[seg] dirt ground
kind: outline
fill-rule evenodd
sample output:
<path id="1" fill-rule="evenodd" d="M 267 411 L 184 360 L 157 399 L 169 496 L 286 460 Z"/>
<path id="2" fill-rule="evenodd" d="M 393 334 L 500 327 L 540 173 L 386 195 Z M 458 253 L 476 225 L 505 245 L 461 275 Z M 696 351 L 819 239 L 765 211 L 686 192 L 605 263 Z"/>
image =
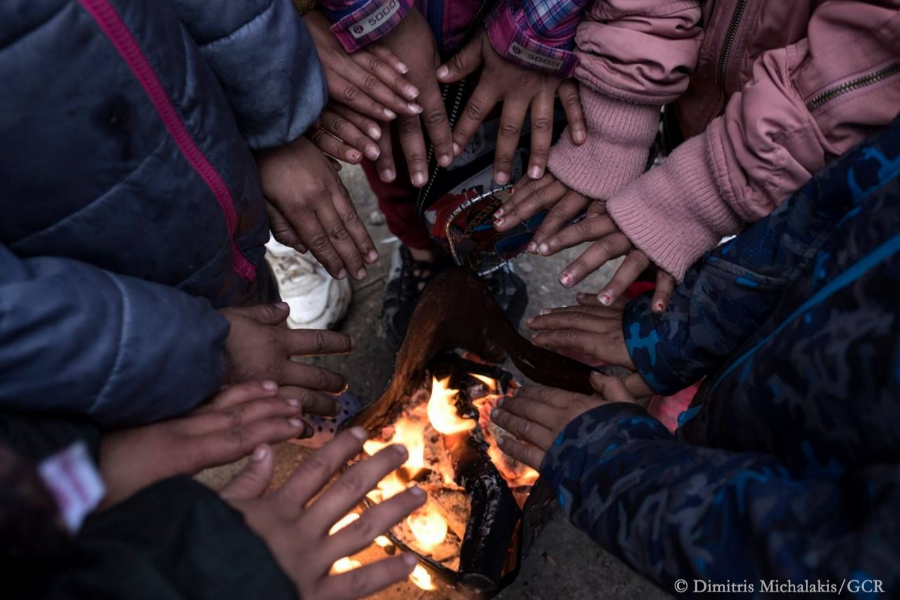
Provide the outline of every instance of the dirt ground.
<path id="1" fill-rule="evenodd" d="M 595 544 L 585 535 L 573 527 L 561 514 L 557 514 L 539 538 L 515 581 L 498 596 L 501 600 L 564 600 L 664 598 L 668 595 Z M 377 204 L 360 169 L 344 167 L 342 176 L 381 253 L 381 260 L 370 268 L 369 278 L 354 284 L 354 299 L 348 315 L 338 328 L 354 337 L 354 351 L 348 356 L 315 358 L 310 361 L 344 373 L 350 384 L 350 391 L 365 402 L 377 398 L 386 386 L 392 373 L 394 356 L 385 339 L 380 321 L 380 311 L 391 254 L 396 243 L 377 210 Z M 566 290 L 556 280 L 559 273 L 577 253 L 573 251 L 550 258 L 527 256 L 516 261 L 515 270 L 528 283 L 529 301 L 526 317 L 536 315 L 542 308 L 574 304 L 574 291 Z M 436 593 L 423 591 L 408 582 L 403 582 L 371 597 L 378 600 L 399 599 L 405 600 L 442 598 Z M 306 451 L 289 443 L 276 447 L 278 469 L 276 480 L 284 480 Z M 599 291 L 612 272 L 607 269 L 599 272 L 577 287 L 577 291 Z M 214 487 L 221 485 L 238 465 L 202 474 L 200 478 Z M 361 556 L 364 563 L 383 555 L 382 549 L 372 548 Z"/>

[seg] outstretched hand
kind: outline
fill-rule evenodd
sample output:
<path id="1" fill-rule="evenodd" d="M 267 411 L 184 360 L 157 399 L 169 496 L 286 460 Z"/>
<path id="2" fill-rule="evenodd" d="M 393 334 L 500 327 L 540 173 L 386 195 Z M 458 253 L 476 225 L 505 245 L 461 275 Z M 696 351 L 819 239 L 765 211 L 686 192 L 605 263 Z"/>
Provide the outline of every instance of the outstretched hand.
<path id="1" fill-rule="evenodd" d="M 539 179 L 524 180 L 515 186 L 512 196 L 495 214 L 494 226 L 498 231 L 505 232 L 526 221 L 547 208 L 548 213 L 533 236 L 528 247 L 529 252 L 536 253 L 540 243 L 566 227 L 590 205 L 591 200 L 566 186 L 550 172 Z"/>
<path id="2" fill-rule="evenodd" d="M 249 527 L 263 539 L 277 562 L 294 583 L 300 596 L 306 600 L 349 600 L 367 596 L 407 577 L 414 569 L 417 560 L 411 553 L 392 557 L 340 574 L 330 574 L 333 562 L 362 550 L 424 503 L 427 495 L 415 486 L 364 512 L 357 520 L 330 534 L 332 527 L 360 503 L 364 497 L 382 478 L 402 465 L 409 453 L 401 446 L 390 446 L 356 464 L 328 485 L 329 481 L 351 460 L 361 453 L 367 433 L 359 427 L 344 432 L 303 461 L 282 487 L 263 497 L 271 482 L 274 469 L 272 450 L 265 446 L 259 447 L 248 465 L 219 495 L 243 514 Z"/>
<path id="3" fill-rule="evenodd" d="M 139 427 L 105 433 L 100 439 L 99 466 L 107 491 L 103 503 L 104 507 L 112 506 L 152 483 L 181 474 L 195 474 L 203 469 L 233 462 L 249 454 L 258 444 L 273 443 L 297 437 L 312 435 L 312 429 L 301 420 L 301 404 L 299 399 L 277 399 L 278 386 L 272 381 L 240 383 L 226 389 L 186 416 Z"/>
<path id="4" fill-rule="evenodd" d="M 552 141 L 554 102 L 558 93 L 566 114 L 573 143 L 580 144 L 586 140 L 586 126 L 576 83 L 551 74 L 523 67 L 505 59 L 493 48 L 486 31 L 482 30 L 449 61 L 438 69 L 437 75 L 440 82 L 449 83 L 459 81 L 483 66 L 479 81 L 455 127 L 453 134 L 453 148 L 455 156 L 460 154 L 483 122 L 500 101 L 503 105 L 495 153 L 493 179 L 502 185 L 509 181 L 513 159 L 527 113 L 531 110 L 532 142 L 528 171 L 529 178 L 538 179 L 544 174 Z"/>
<path id="5" fill-rule="evenodd" d="M 591 376 L 591 383 L 599 395 L 589 396 L 552 388 L 536 386 L 524 386 L 518 389 L 514 397 L 501 398 L 491 414 L 492 421 L 515 436 L 515 440 L 508 437 L 500 437 L 498 443 L 502 451 L 517 460 L 539 470 L 546 454 L 554 441 L 568 424 L 583 413 L 603 405 L 619 402 L 636 403 L 620 379 L 595 373 Z"/>

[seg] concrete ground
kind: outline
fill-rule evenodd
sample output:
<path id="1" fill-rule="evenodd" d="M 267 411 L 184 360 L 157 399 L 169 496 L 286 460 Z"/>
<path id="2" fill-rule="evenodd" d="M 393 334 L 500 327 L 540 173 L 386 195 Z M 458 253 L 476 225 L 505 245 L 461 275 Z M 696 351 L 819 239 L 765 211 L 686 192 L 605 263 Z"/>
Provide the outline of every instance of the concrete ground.
<path id="1" fill-rule="evenodd" d="M 541 535 L 515 582 L 499 595 L 501 600 L 568 600 L 664 598 L 668 595 L 598 546 L 558 513 Z M 365 401 L 379 397 L 392 375 L 394 354 L 387 344 L 380 321 L 380 312 L 391 255 L 396 243 L 385 225 L 361 169 L 344 166 L 342 176 L 381 253 L 381 260 L 370 268 L 368 279 L 354 283 L 354 299 L 346 319 L 337 328 L 354 336 L 354 350 L 349 356 L 313 358 L 309 361 L 343 373 L 350 383 L 350 391 Z M 574 304 L 574 291 L 561 288 L 556 278 L 560 272 L 578 253 L 571 251 L 551 258 L 526 256 L 516 260 L 515 269 L 528 285 L 529 301 L 526 317 L 536 315 L 542 308 Z M 423 592 L 409 582 L 402 582 L 372 597 L 378 600 L 441 598 L 437 593 Z M 289 444 L 281 444 L 276 450 L 278 469 L 276 480 L 283 480 L 305 453 L 305 449 Z M 611 269 L 603 269 L 578 286 L 576 291 L 599 291 L 611 274 Z M 217 488 L 234 468 L 203 474 L 200 478 Z M 383 550 L 372 548 L 361 557 L 364 563 L 383 555 Z"/>

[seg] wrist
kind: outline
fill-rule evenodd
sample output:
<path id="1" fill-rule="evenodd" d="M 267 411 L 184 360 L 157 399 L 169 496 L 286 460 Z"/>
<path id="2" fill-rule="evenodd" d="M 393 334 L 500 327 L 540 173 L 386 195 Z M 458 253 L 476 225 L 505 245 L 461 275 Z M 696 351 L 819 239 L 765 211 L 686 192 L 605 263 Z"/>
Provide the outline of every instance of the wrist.
<path id="1" fill-rule="evenodd" d="M 504 58 L 522 66 L 547 72 L 562 78 L 571 77 L 578 63 L 575 53 L 561 45 L 551 45 L 546 43 L 528 27 L 523 11 L 515 11 L 511 3 L 503 2 L 495 8 L 486 21 L 485 26 L 490 41 L 495 50 Z"/>

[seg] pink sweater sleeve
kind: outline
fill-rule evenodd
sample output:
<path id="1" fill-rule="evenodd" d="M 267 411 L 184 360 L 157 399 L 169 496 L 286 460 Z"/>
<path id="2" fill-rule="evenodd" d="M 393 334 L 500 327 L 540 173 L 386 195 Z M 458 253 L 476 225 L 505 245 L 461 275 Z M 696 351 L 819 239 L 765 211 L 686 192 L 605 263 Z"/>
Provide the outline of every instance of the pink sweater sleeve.
<path id="1" fill-rule="evenodd" d="M 660 108 L 683 93 L 696 63 L 702 36 L 699 22 L 701 15 L 698 0 L 595 0 L 576 32 L 576 55 L 580 61 L 574 73 L 581 85 L 582 102 L 588 127 L 588 141 L 580 146 L 574 145 L 566 132 L 550 152 L 549 167 L 554 175 L 569 187 L 591 198 L 606 199 L 643 172 L 658 125 Z"/>
<path id="2" fill-rule="evenodd" d="M 897 8 L 864 2 L 840 3 L 826 3 L 812 15 L 807 38 L 789 47 L 764 52 L 754 64 L 753 76 L 741 92 L 731 97 L 722 116 L 714 120 L 703 133 L 677 148 L 662 166 L 648 172 L 608 200 L 607 210 L 627 237 L 659 266 L 680 280 L 689 266 L 724 236 L 737 233 L 745 224 L 761 219 L 824 168 L 830 158 L 841 154 L 879 128 L 891 122 L 900 110 L 900 13 Z M 892 65 L 898 65 L 896 74 L 878 78 L 879 73 L 892 73 Z M 844 85 L 862 81 L 868 85 Z M 846 86 L 849 91 L 835 95 Z"/>

